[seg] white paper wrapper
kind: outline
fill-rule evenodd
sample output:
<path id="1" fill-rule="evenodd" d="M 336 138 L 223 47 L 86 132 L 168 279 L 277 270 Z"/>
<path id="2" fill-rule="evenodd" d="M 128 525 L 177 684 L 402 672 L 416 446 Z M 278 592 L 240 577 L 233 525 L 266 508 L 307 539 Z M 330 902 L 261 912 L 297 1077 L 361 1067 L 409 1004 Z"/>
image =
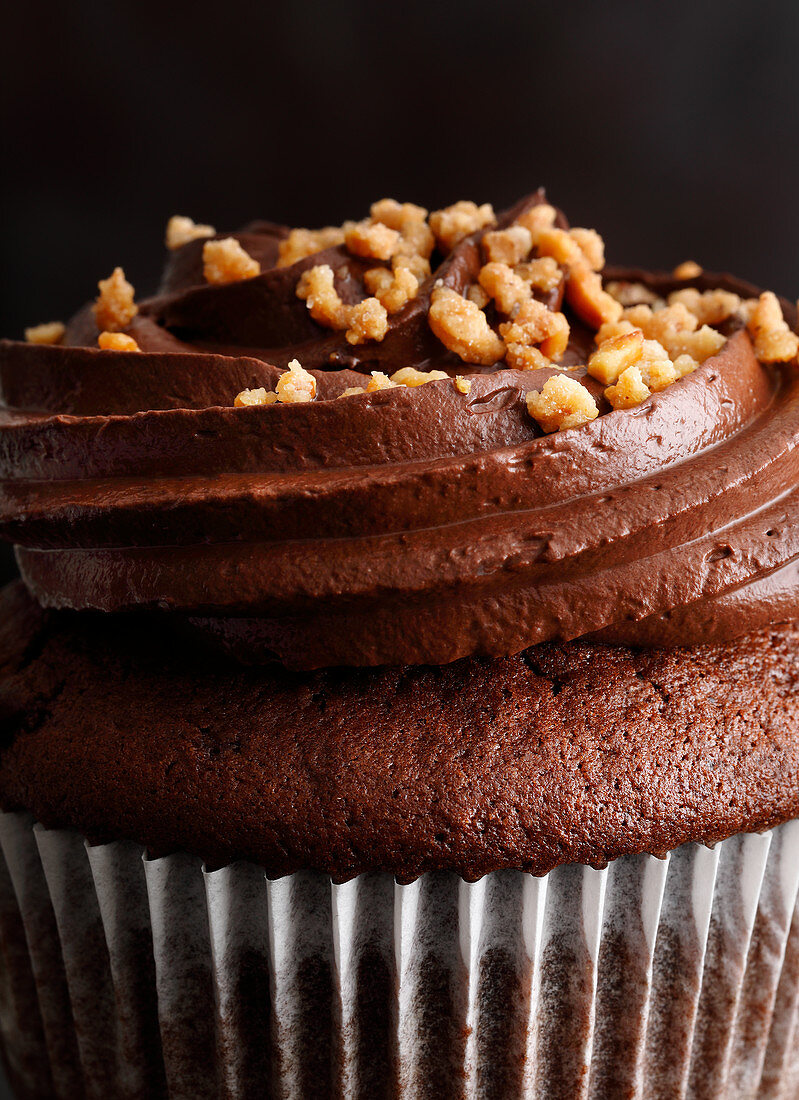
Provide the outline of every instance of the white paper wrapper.
<path id="1" fill-rule="evenodd" d="M 644 856 L 622 858 L 601 871 L 572 864 L 539 879 L 517 872 L 498 872 L 470 885 L 452 874 L 428 874 L 410 885 L 397 885 L 390 875 L 368 875 L 340 885 L 309 871 L 269 882 L 260 868 L 240 863 L 210 873 L 186 853 L 149 861 L 138 846 L 121 843 L 90 847 L 75 833 L 46 830 L 24 814 L 0 815 L 0 951 L 0 1027 L 8 1068 L 20 1097 L 201 1100 L 205 1098 L 446 1097 L 553 1100 L 797 1099 L 799 1091 L 799 820 L 762 835 L 738 835 L 713 849 L 687 844 L 664 861 Z"/>

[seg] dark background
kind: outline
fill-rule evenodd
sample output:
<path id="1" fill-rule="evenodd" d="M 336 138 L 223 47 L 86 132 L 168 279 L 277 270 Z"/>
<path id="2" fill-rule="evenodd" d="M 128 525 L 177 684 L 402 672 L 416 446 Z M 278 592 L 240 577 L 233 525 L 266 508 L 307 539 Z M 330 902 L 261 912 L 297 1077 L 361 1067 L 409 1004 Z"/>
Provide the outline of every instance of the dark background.
<path id="1" fill-rule="evenodd" d="M 610 260 L 668 267 L 692 257 L 710 269 L 728 269 L 794 298 L 799 292 L 799 9 L 797 0 L 640 2 L 410 3 L 147 3 L 81 0 L 71 3 L 11 4 L 3 19 L 1 134 L 0 333 L 20 337 L 24 325 L 65 318 L 96 291 L 96 280 L 121 263 L 141 295 L 154 287 L 160 265 L 164 222 L 175 211 L 229 229 L 257 216 L 311 227 L 365 214 L 371 200 L 388 195 L 434 208 L 465 197 L 500 207 L 542 183 L 575 224 L 595 225 L 605 237 Z M 8 555 L 0 561 L 0 576 L 11 569 Z"/>

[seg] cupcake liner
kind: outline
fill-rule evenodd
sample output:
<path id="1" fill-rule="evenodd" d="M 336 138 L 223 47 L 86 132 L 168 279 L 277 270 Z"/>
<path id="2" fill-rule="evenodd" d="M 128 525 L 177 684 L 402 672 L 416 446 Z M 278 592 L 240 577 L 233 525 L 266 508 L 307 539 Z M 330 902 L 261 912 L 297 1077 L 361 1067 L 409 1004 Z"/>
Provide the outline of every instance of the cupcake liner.
<path id="1" fill-rule="evenodd" d="M 133 843 L 90 846 L 75 832 L 46 829 L 24 814 L 0 814 L 0 951 L 0 1028 L 9 1076 L 19 1097 L 207 1098 L 444 1097 L 562 1100 L 746 1098 L 792 1100 L 799 1094 L 799 820 L 761 835 L 740 834 L 714 847 L 684 845 L 662 861 L 645 855 L 620 858 L 601 870 L 570 864 L 538 879 L 520 872 L 498 872 L 468 884 L 452 873 L 430 873 L 405 886 L 386 874 L 363 875 L 340 885 L 315 872 L 300 872 L 271 882 L 254 864 L 238 863 L 210 872 L 186 852 L 151 860 Z"/>

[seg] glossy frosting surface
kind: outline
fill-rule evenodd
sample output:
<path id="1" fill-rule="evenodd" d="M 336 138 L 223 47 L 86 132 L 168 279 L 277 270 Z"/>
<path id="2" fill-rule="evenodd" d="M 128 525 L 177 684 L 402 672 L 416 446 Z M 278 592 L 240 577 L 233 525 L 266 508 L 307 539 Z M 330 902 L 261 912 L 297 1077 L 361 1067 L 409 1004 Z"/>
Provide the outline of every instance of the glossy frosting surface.
<path id="1" fill-rule="evenodd" d="M 593 423 L 545 437 L 527 412 L 523 396 L 554 372 L 471 368 L 446 351 L 428 327 L 427 308 L 435 279 L 462 291 L 479 267 L 478 232 L 438 265 L 419 296 L 392 317 L 384 341 L 355 347 L 313 321 L 294 290 L 301 270 L 325 261 L 338 271 L 342 298 L 361 296 L 365 263 L 336 247 L 284 268 L 274 267 L 283 228 L 257 222 L 236 236 L 263 268 L 256 278 L 223 286 L 203 285 L 200 240 L 171 254 L 159 296 L 144 303 L 128 329 L 143 353 L 98 351 L 92 314 L 87 307 L 69 324 L 64 347 L 0 343 L 0 535 L 15 542 L 25 583 L 45 607 L 163 611 L 246 660 L 277 660 L 297 669 L 334 665 L 443 664 L 470 655 L 508 656 L 538 642 L 582 637 L 649 646 L 722 642 L 799 614 L 799 379 L 794 369 L 760 365 L 745 330 L 731 331 L 726 345 L 694 372 L 632 410 L 611 411 L 598 384 L 586 378 L 602 413 Z M 232 408 L 241 389 L 272 386 L 294 357 L 318 377 L 318 398 L 311 404 Z M 452 379 L 336 399 L 371 370 L 393 371 L 405 365 L 471 375 L 471 391 L 461 394 Z M 665 294 L 679 284 L 754 292 L 730 277 L 703 275 L 690 284 L 636 272 L 624 274 Z M 565 364 L 586 361 L 592 335 L 575 322 Z"/>

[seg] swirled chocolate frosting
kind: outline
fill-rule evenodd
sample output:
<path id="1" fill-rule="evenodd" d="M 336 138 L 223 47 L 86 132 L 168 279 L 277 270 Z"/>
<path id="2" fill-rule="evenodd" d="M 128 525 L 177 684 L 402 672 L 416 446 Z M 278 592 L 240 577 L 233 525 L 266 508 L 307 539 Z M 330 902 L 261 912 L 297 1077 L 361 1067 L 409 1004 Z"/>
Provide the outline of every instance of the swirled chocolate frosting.
<path id="1" fill-rule="evenodd" d="M 203 240 L 191 241 L 170 254 L 159 295 L 143 302 L 126 330 L 141 352 L 98 350 L 95 317 L 87 306 L 69 323 L 61 346 L 0 343 L 0 535 L 16 544 L 22 577 L 42 605 L 61 608 L 163 612 L 250 660 L 276 659 L 298 669 L 337 665 L 443 664 L 468 655 L 509 655 L 538 642 L 585 637 L 650 647 L 724 641 L 774 622 L 793 620 L 799 609 L 799 380 L 795 364 L 768 365 L 758 359 L 744 323 L 725 322 L 726 344 L 694 371 L 632 408 L 612 408 L 584 368 L 595 334 L 564 305 L 570 324 L 569 346 L 557 366 L 525 371 L 467 363 L 444 345 L 429 327 L 428 308 L 437 284 L 464 293 L 480 272 L 482 228 L 432 258 L 432 271 L 412 300 L 389 317 L 385 338 L 351 345 L 343 333 L 315 322 L 296 287 L 303 272 L 322 263 L 333 268 L 342 302 L 361 301 L 368 262 L 339 245 L 279 267 L 278 249 L 288 230 L 258 221 L 233 236 L 262 269 L 257 276 L 217 286 L 203 281 Z M 524 397 L 565 367 L 592 392 L 600 414 L 592 422 L 546 435 L 528 410 Z M 239 390 L 272 387 L 295 358 L 317 379 L 314 401 L 233 408 Z M 730 277 L 702 274 L 688 281 L 637 271 L 605 271 L 602 278 L 644 286 L 662 298 L 678 287 L 721 288 L 749 298 L 758 292 Z M 339 396 L 368 382 L 371 371 L 390 373 L 408 366 L 449 376 L 422 385 Z M 501 227 L 544 198 L 539 192 L 498 220 Z M 796 311 L 784 303 L 785 319 L 795 328 Z M 563 285 L 550 296 L 560 308 Z"/>

